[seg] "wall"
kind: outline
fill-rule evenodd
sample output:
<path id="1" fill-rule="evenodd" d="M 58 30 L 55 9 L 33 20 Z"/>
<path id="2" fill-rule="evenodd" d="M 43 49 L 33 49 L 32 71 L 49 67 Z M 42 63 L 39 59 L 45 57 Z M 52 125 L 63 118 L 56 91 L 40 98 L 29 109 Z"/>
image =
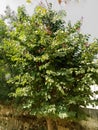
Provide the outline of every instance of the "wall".
<path id="1" fill-rule="evenodd" d="M 46 130 L 46 123 L 45 119 L 41 118 L 41 120 L 39 117 L 39 119 L 34 116 L 28 116 L 28 114 L 21 112 L 20 112 L 12 107 L 13 106 L 8 106 L 0 105 L 0 130 Z"/>
<path id="2" fill-rule="evenodd" d="M 83 121 L 81 121 L 82 126 L 87 130 L 98 130 L 98 109 L 84 109 L 84 111 L 88 114 L 89 118 L 88 116 L 87 120 Z"/>
<path id="3" fill-rule="evenodd" d="M 41 118 L 39 118 L 39 119 L 33 116 L 29 116 L 25 113 L 19 112 L 12 107 L 10 106 L 6 106 L 0 105 L 0 130 L 47 130 L 46 125 L 47 127 L 45 119 Z M 90 109 L 84 109 L 84 111 L 90 116 L 85 121 L 83 120 L 79 122 L 70 122 L 63 120 L 59 120 L 59 122 L 57 122 L 58 128 L 58 130 L 98 130 L 98 110 Z"/>

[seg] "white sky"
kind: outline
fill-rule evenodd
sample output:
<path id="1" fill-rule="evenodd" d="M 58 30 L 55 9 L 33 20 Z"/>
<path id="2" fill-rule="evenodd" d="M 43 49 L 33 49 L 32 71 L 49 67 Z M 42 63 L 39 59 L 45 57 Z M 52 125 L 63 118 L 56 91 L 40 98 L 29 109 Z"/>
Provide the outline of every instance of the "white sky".
<path id="1" fill-rule="evenodd" d="M 68 4 L 66 9 L 67 11 L 67 12 L 68 19 L 72 19 L 70 20 L 74 22 L 77 20 L 82 18 L 80 17 L 83 17 L 83 23 L 82 30 L 84 33 L 88 33 L 92 35 L 93 37 L 97 37 L 98 39 L 98 0 L 81 0 L 81 2 L 79 3 L 72 3 Z"/>
<path id="2" fill-rule="evenodd" d="M 82 18 L 80 17 L 83 17 L 83 24 L 81 30 L 84 33 L 91 34 L 93 38 L 94 37 L 98 38 L 98 0 L 80 0 L 80 3 L 72 2 L 68 3 L 67 5 L 63 4 L 61 6 L 57 4 L 56 0 L 48 0 L 48 1 L 53 3 L 55 9 L 65 9 L 67 13 L 67 20 L 71 20 L 73 24 L 74 23 L 78 20 Z M 32 4 L 28 4 L 27 5 L 26 0 L 0 0 L 0 14 L 2 14 L 5 9 L 6 5 L 8 5 L 12 8 L 10 9 L 16 10 L 16 8 L 20 5 L 25 4 L 28 12 L 32 13 L 35 6 L 36 5 L 37 5 L 39 1 L 43 1 L 43 2 L 46 0 L 32 0 Z"/>

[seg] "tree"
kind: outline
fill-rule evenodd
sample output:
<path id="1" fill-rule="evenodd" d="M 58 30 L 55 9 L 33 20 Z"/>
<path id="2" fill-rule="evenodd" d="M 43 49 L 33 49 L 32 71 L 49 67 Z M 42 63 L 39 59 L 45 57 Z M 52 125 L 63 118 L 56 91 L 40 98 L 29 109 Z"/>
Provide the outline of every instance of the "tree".
<path id="1" fill-rule="evenodd" d="M 7 79 L 9 74 L 8 73 L 8 68 L 6 63 L 5 65 L 5 60 L 3 60 L 4 56 L 3 58 L 3 47 L 2 49 L 3 44 L 3 40 L 6 36 L 7 37 L 6 31 L 7 33 L 7 27 L 3 20 L 1 18 L 0 20 L 0 103 L 2 100 L 2 102 L 6 100 L 6 102 L 8 98 L 9 86 L 8 87 L 6 83 L 6 79 Z"/>
<path id="2" fill-rule="evenodd" d="M 98 73 L 97 57 L 98 51 L 98 44 L 97 40 L 96 40 L 89 44 L 89 36 L 81 33 L 80 30 L 81 22 L 79 21 L 74 25 L 72 27 L 71 23 L 65 24 L 65 20 L 62 20 L 61 15 L 66 14 L 62 11 L 57 12 L 53 11 L 50 6 L 48 9 L 41 6 L 37 6 L 33 15 L 31 16 L 28 15 L 23 7 L 18 9 L 17 21 L 13 23 L 14 28 L 10 31 L 11 32 L 7 31 L 9 37 L 3 39 L 2 49 L 4 53 L 3 53 L 2 57 L 5 63 L 9 65 L 10 69 L 10 77 L 7 81 L 7 83 L 10 87 L 10 95 L 16 103 L 31 114 L 31 115 L 35 115 L 41 117 L 45 117 L 47 121 L 48 125 L 48 130 L 52 130 L 51 119 L 56 118 L 54 119 L 63 118 L 72 119 L 74 118 L 79 119 L 81 112 L 80 114 L 81 107 L 86 107 L 87 105 L 92 103 L 91 96 L 92 98 L 94 93 L 91 90 L 90 86 L 97 83 L 96 76 Z"/>

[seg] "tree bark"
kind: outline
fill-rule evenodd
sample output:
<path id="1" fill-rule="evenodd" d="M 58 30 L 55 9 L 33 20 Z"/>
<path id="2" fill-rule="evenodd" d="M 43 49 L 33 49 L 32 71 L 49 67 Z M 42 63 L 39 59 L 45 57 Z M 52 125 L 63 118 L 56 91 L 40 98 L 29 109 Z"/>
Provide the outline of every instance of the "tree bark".
<path id="1" fill-rule="evenodd" d="M 49 118 L 47 120 L 46 118 L 47 124 L 47 126 L 48 130 L 54 130 L 53 120 Z"/>
<path id="2" fill-rule="evenodd" d="M 66 128 L 62 126 L 58 126 L 58 130 L 69 130 L 69 128 Z"/>

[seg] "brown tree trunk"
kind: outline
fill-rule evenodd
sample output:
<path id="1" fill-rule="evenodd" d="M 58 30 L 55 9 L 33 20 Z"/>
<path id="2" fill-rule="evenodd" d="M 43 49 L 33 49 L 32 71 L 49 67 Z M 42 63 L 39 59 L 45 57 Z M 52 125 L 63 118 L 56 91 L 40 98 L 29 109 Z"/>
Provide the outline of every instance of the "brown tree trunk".
<path id="1" fill-rule="evenodd" d="M 66 128 L 62 126 L 58 126 L 58 130 L 69 130 L 69 128 Z"/>
<path id="2" fill-rule="evenodd" d="M 47 126 L 48 130 L 54 130 L 53 120 L 49 118 L 47 120 L 46 118 L 47 124 Z"/>

